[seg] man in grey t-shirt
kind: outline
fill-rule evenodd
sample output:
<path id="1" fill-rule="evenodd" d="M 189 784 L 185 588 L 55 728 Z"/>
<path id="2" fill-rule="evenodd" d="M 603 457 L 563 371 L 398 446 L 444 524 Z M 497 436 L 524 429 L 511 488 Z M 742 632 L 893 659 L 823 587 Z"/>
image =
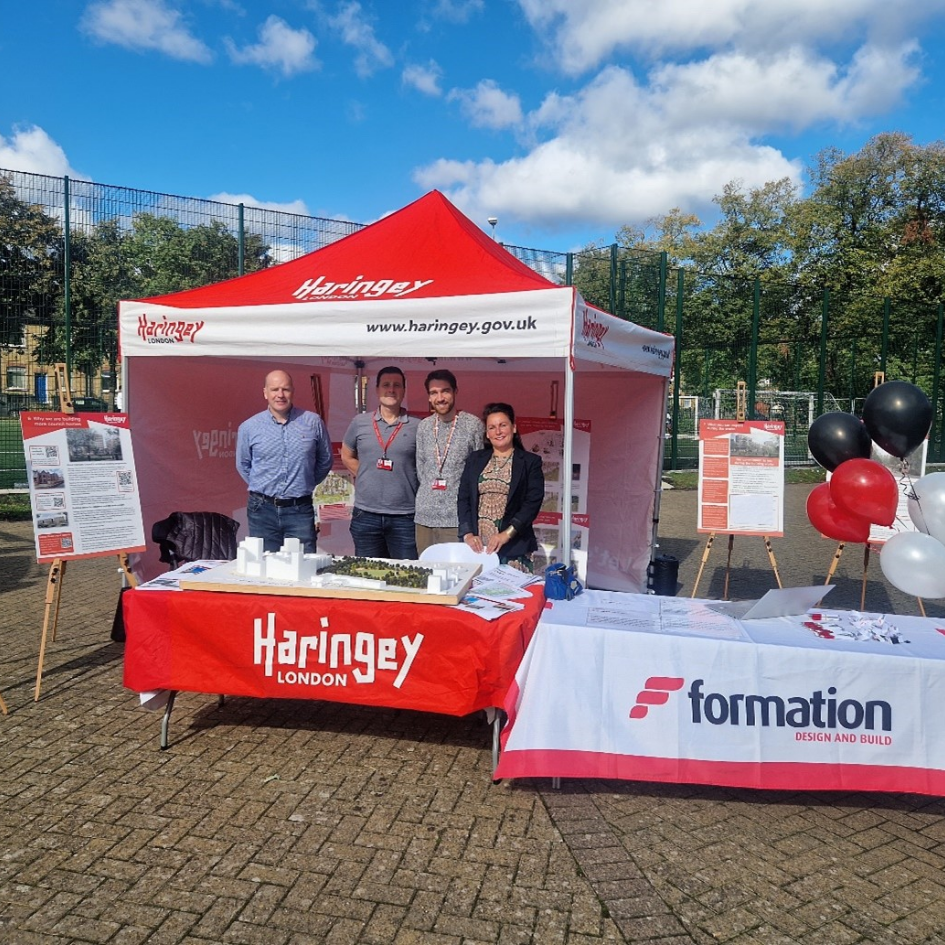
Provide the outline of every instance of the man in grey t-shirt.
<path id="1" fill-rule="evenodd" d="M 346 468 L 355 474 L 355 496 L 350 528 L 356 555 L 396 559 L 415 560 L 418 554 L 415 541 L 414 509 L 417 487 L 415 460 L 416 437 L 419 423 L 402 408 L 407 383 L 400 368 L 392 365 L 379 369 L 376 384 L 378 407 L 375 412 L 356 415 L 343 438 L 341 458 Z"/>
<path id="2" fill-rule="evenodd" d="M 415 521 L 418 553 L 433 544 L 459 541 L 457 505 L 458 487 L 466 459 L 471 452 L 483 447 L 484 426 L 480 419 L 456 408 L 456 378 L 448 369 L 433 370 L 424 381 L 432 414 L 420 422 L 416 441 L 416 465 L 419 484 L 416 499 Z"/>

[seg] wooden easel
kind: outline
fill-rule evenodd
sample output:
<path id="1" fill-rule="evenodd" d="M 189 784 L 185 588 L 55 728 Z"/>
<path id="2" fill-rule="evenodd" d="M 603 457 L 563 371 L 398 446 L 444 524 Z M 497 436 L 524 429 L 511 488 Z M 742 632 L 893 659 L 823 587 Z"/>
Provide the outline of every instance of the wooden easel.
<path id="1" fill-rule="evenodd" d="M 867 542 L 864 547 L 863 571 L 861 582 L 861 587 L 860 610 L 865 610 L 865 600 L 868 577 L 868 569 L 870 558 L 871 543 Z M 841 542 L 838 545 L 826 577 L 824 584 L 829 584 L 839 564 L 846 543 Z M 917 597 L 916 599 L 921 616 L 926 617 L 923 600 Z"/>
<path id="2" fill-rule="evenodd" d="M 698 587 L 714 541 L 717 533 L 713 532 L 709 534 L 691 595 L 694 599 L 697 595 Z M 735 535 L 729 532 L 723 596 L 723 600 L 728 598 L 731 561 Z M 765 547 L 778 587 L 783 587 L 769 536 L 763 535 L 763 539 Z"/>
<path id="3" fill-rule="evenodd" d="M 47 639 L 55 641 L 60 605 L 61 591 L 68 561 L 64 559 L 54 559 L 50 566 L 45 599 L 43 627 L 41 637 L 34 694 L 34 701 L 38 701 L 40 695 L 45 651 Z M 56 363 L 55 370 L 58 396 L 60 401 L 60 413 L 73 414 L 74 410 L 65 363 Z M 123 586 L 137 586 L 137 580 L 130 568 L 127 554 L 122 552 L 117 554 L 119 565 L 119 571 L 122 575 Z"/>
<path id="4" fill-rule="evenodd" d="M 738 381 L 736 385 L 736 402 L 735 421 L 744 422 L 747 417 L 747 384 L 743 381 Z M 708 537 L 694 585 L 691 597 L 696 598 L 699 584 L 713 544 L 716 536 L 716 532 L 711 532 Z M 731 562 L 735 533 L 729 533 L 723 595 L 723 599 L 728 599 Z M 783 587 L 769 536 L 764 534 L 763 539 L 768 557 L 779 588 Z"/>

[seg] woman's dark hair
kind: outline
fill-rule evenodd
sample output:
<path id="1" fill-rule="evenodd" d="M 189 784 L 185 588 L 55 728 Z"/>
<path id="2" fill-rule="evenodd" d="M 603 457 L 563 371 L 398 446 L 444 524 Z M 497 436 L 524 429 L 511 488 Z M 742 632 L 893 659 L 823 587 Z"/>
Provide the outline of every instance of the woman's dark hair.
<path id="1" fill-rule="evenodd" d="M 501 413 L 507 416 L 512 425 L 515 426 L 515 413 L 513 408 L 510 404 L 502 402 L 495 402 L 487 404 L 483 409 L 482 414 L 482 419 L 484 424 L 486 423 L 489 415 L 496 413 Z M 518 432 L 513 433 L 513 448 L 524 449 L 524 444 Z M 484 432 L 484 444 L 485 448 L 492 448 L 492 445 L 487 436 Z"/>

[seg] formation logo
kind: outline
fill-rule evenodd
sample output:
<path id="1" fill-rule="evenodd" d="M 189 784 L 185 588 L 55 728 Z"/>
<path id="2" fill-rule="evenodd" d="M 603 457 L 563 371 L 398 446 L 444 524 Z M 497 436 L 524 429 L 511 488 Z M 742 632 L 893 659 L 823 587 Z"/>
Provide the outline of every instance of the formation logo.
<path id="1" fill-rule="evenodd" d="M 699 678 L 691 681 L 683 697 L 687 701 L 691 723 L 697 725 L 800 729 L 814 729 L 826 734 L 840 730 L 854 732 L 859 730 L 889 732 L 893 731 L 893 706 L 887 700 L 846 698 L 833 686 L 793 695 L 779 695 L 745 692 L 714 692 L 706 690 L 706 680 Z M 686 684 L 686 679 L 670 676 L 653 676 L 647 678 L 629 713 L 631 719 L 639 720 L 647 717 L 650 708 L 665 705 L 673 692 L 681 691 Z M 880 736 L 863 735 L 861 740 L 870 741 Z M 845 735 L 834 740 L 847 740 Z M 881 743 L 892 743 L 890 738 Z"/>
<path id="2" fill-rule="evenodd" d="M 646 717 L 651 706 L 659 706 L 667 703 L 672 692 L 678 691 L 685 685 L 685 681 L 682 677 L 652 676 L 645 681 L 644 688 L 637 695 L 635 704 L 630 711 L 629 715 L 630 719 L 641 719 Z"/>

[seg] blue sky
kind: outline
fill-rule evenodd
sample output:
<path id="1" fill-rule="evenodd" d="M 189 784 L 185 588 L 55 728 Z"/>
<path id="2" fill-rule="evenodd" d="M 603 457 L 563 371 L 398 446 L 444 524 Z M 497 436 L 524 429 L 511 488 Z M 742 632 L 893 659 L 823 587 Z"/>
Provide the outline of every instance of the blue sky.
<path id="1" fill-rule="evenodd" d="M 489 232 L 488 217 L 497 216 L 497 239 L 543 249 L 574 250 L 591 241 L 610 242 L 621 224 L 642 225 L 677 206 L 712 223 L 712 198 L 734 179 L 747 188 L 788 176 L 803 187 L 805 167 L 822 147 L 835 146 L 851 153 L 879 131 L 904 131 L 922 145 L 945 138 L 945 0 L 909 4 L 887 0 L 30 0 L 2 0 L 0 26 L 0 166 L 188 196 L 213 198 L 369 223 L 436 187 Z"/>

